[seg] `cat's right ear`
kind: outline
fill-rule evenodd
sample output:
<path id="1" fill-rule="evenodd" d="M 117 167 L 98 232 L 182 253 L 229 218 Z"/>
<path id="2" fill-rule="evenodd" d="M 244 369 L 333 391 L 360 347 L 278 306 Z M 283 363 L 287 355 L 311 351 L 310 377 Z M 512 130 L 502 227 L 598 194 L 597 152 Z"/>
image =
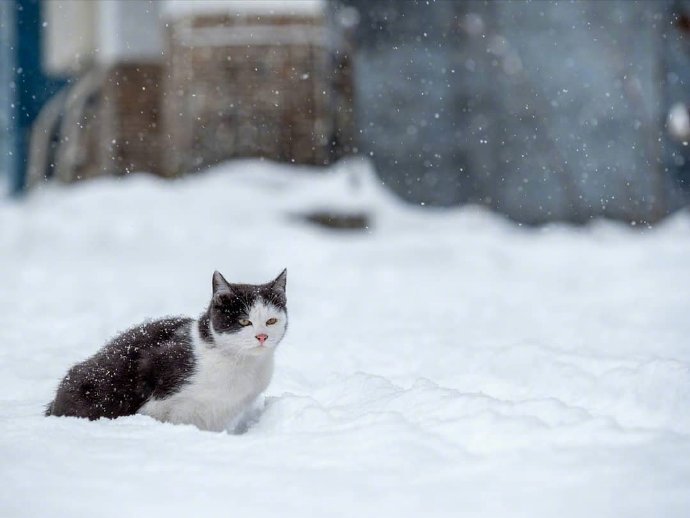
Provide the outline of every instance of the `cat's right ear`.
<path id="1" fill-rule="evenodd" d="M 272 289 L 276 290 L 285 294 L 286 289 L 286 285 L 287 269 L 284 269 L 278 276 L 278 277 L 271 282 Z"/>
<path id="2" fill-rule="evenodd" d="M 227 292 L 227 293 L 231 292 L 231 288 L 227 280 L 223 277 L 221 273 L 216 270 L 213 275 L 212 282 L 212 287 L 214 296 L 219 293 Z"/>

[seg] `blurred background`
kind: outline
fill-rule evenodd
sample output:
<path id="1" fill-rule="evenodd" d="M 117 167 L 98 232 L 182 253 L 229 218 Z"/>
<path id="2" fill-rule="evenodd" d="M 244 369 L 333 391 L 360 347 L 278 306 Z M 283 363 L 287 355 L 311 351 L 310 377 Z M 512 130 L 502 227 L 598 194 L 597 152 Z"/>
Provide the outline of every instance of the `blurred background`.
<path id="1" fill-rule="evenodd" d="M 19 195 L 46 181 L 70 183 L 100 176 L 118 176 L 143 171 L 170 178 L 197 172 L 217 163 L 241 157 L 261 157 L 279 162 L 324 166 L 350 155 L 368 156 L 382 182 L 405 202 L 430 206 L 484 205 L 523 223 L 558 221 L 585 222 L 598 215 L 630 222 L 655 222 L 687 204 L 690 187 L 690 88 L 690 1 L 585 0 L 574 2 L 520 1 L 280 0 L 1 0 L 0 5 L 0 175 L 8 195 Z"/>

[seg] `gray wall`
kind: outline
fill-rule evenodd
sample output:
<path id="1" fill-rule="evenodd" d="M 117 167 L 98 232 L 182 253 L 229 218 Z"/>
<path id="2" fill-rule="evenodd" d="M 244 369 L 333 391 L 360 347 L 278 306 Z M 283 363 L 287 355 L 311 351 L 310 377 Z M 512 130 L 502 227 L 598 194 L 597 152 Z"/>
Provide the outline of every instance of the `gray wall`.
<path id="1" fill-rule="evenodd" d="M 432 2 L 347 0 L 360 11 L 356 71 L 360 148 L 372 157 L 384 182 L 408 202 L 447 205 L 475 202 L 486 204 L 516 219 L 533 223 L 558 219 L 584 221 L 598 214 L 628 220 L 654 221 L 680 205 L 682 198 L 676 177 L 684 175 L 678 165 L 681 148 L 668 141 L 663 125 L 672 97 L 688 97 L 685 79 L 676 80 L 674 94 L 669 87 L 669 71 L 690 69 L 686 43 L 673 18 L 674 1 L 599 0 L 574 2 L 464 2 L 442 1 Z"/>

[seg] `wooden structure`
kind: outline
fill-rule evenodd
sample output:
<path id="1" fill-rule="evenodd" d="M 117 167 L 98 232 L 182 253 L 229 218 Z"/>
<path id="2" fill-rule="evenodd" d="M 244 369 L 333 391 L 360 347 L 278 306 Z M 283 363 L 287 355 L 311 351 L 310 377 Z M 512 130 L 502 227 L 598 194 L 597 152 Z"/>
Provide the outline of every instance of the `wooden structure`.
<path id="1" fill-rule="evenodd" d="M 167 136 L 166 170 L 172 175 L 199 169 L 235 157 L 263 157 L 278 161 L 322 165 L 350 150 L 354 132 L 351 66 L 344 52 L 343 38 L 327 22 L 324 11 L 313 13 L 280 13 L 258 14 L 251 12 L 184 16 L 169 23 L 166 83 L 163 103 Z"/>

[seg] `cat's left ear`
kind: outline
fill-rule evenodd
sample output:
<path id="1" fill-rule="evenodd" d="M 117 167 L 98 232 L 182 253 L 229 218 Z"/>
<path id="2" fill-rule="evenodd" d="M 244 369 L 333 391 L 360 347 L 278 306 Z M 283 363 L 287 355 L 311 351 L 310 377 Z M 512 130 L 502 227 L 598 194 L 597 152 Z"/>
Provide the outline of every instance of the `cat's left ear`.
<path id="1" fill-rule="evenodd" d="M 287 269 L 284 269 L 278 276 L 275 280 L 272 281 L 271 286 L 272 289 L 285 293 L 286 287 Z"/>

